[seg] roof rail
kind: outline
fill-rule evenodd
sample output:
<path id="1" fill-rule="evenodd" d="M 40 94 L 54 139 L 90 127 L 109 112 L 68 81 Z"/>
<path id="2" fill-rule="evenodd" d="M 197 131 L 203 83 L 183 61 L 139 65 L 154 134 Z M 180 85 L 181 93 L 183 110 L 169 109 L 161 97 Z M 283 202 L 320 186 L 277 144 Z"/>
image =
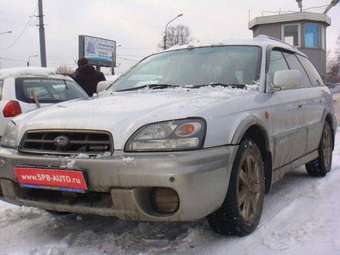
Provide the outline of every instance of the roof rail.
<path id="1" fill-rule="evenodd" d="M 290 44 L 275 37 L 270 36 L 266 35 L 261 35 L 263 34 L 256 36 L 255 39 L 268 39 L 276 41 L 284 44 L 292 48 L 296 48 L 294 46 Z"/>

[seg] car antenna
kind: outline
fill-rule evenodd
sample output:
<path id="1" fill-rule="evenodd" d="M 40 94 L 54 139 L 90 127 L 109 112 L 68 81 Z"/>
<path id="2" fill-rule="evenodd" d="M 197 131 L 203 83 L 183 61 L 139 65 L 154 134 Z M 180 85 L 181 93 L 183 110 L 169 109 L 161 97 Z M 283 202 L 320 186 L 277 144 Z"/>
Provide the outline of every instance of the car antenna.
<path id="1" fill-rule="evenodd" d="M 33 100 L 35 103 L 38 109 L 39 107 L 40 109 L 40 103 L 37 95 L 34 89 L 31 90 L 31 95 Z"/>

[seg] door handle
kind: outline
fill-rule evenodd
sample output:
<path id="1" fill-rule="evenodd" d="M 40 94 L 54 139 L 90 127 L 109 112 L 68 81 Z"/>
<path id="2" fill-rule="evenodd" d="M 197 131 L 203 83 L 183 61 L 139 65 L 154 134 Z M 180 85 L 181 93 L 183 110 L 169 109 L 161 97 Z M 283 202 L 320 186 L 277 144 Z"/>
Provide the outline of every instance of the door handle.
<path id="1" fill-rule="evenodd" d="M 301 109 L 303 106 L 303 104 L 299 104 L 298 107 L 298 109 Z"/>

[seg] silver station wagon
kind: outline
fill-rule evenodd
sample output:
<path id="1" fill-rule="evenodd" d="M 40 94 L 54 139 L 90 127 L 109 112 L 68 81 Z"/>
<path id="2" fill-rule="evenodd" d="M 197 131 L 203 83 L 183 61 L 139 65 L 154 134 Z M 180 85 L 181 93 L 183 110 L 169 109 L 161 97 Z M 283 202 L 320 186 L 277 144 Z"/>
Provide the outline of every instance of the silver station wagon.
<path id="1" fill-rule="evenodd" d="M 99 84 L 98 96 L 61 103 L 20 116 L 9 122 L 1 142 L 0 155 L 0 198 L 10 203 L 40 208 L 53 212 L 68 212 L 112 216 L 128 220 L 185 222 L 206 217 L 213 230 L 221 234 L 247 235 L 256 229 L 261 217 L 265 193 L 270 191 L 271 185 L 289 171 L 304 164 L 309 175 L 323 177 L 331 170 L 334 137 L 337 124 L 332 104 L 332 97 L 315 68 L 304 54 L 284 43 L 268 38 L 260 37 L 253 40 L 225 42 L 220 44 L 178 47 L 146 57 L 111 84 L 106 82 Z"/>

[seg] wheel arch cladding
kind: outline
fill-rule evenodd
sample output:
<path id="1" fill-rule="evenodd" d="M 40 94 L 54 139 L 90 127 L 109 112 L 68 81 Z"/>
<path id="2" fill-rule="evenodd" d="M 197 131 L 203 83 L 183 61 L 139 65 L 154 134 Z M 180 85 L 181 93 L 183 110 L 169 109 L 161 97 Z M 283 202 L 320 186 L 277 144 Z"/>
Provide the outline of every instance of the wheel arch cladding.
<path id="1" fill-rule="evenodd" d="M 332 146 L 334 151 L 335 142 L 334 144 L 335 138 L 336 129 L 335 131 L 334 128 L 334 121 L 332 115 L 329 113 L 327 114 L 326 115 L 324 123 L 325 122 L 327 121 L 330 125 L 330 126 L 332 133 L 333 140 L 333 144 Z"/>
<path id="2" fill-rule="evenodd" d="M 265 178 L 265 190 L 267 194 L 270 191 L 272 183 L 272 155 L 270 149 L 270 144 L 268 135 L 265 129 L 261 126 L 257 124 L 252 124 L 254 125 L 249 126 L 242 136 L 242 140 L 245 137 L 251 138 L 256 143 L 260 150 L 264 162 Z"/>

